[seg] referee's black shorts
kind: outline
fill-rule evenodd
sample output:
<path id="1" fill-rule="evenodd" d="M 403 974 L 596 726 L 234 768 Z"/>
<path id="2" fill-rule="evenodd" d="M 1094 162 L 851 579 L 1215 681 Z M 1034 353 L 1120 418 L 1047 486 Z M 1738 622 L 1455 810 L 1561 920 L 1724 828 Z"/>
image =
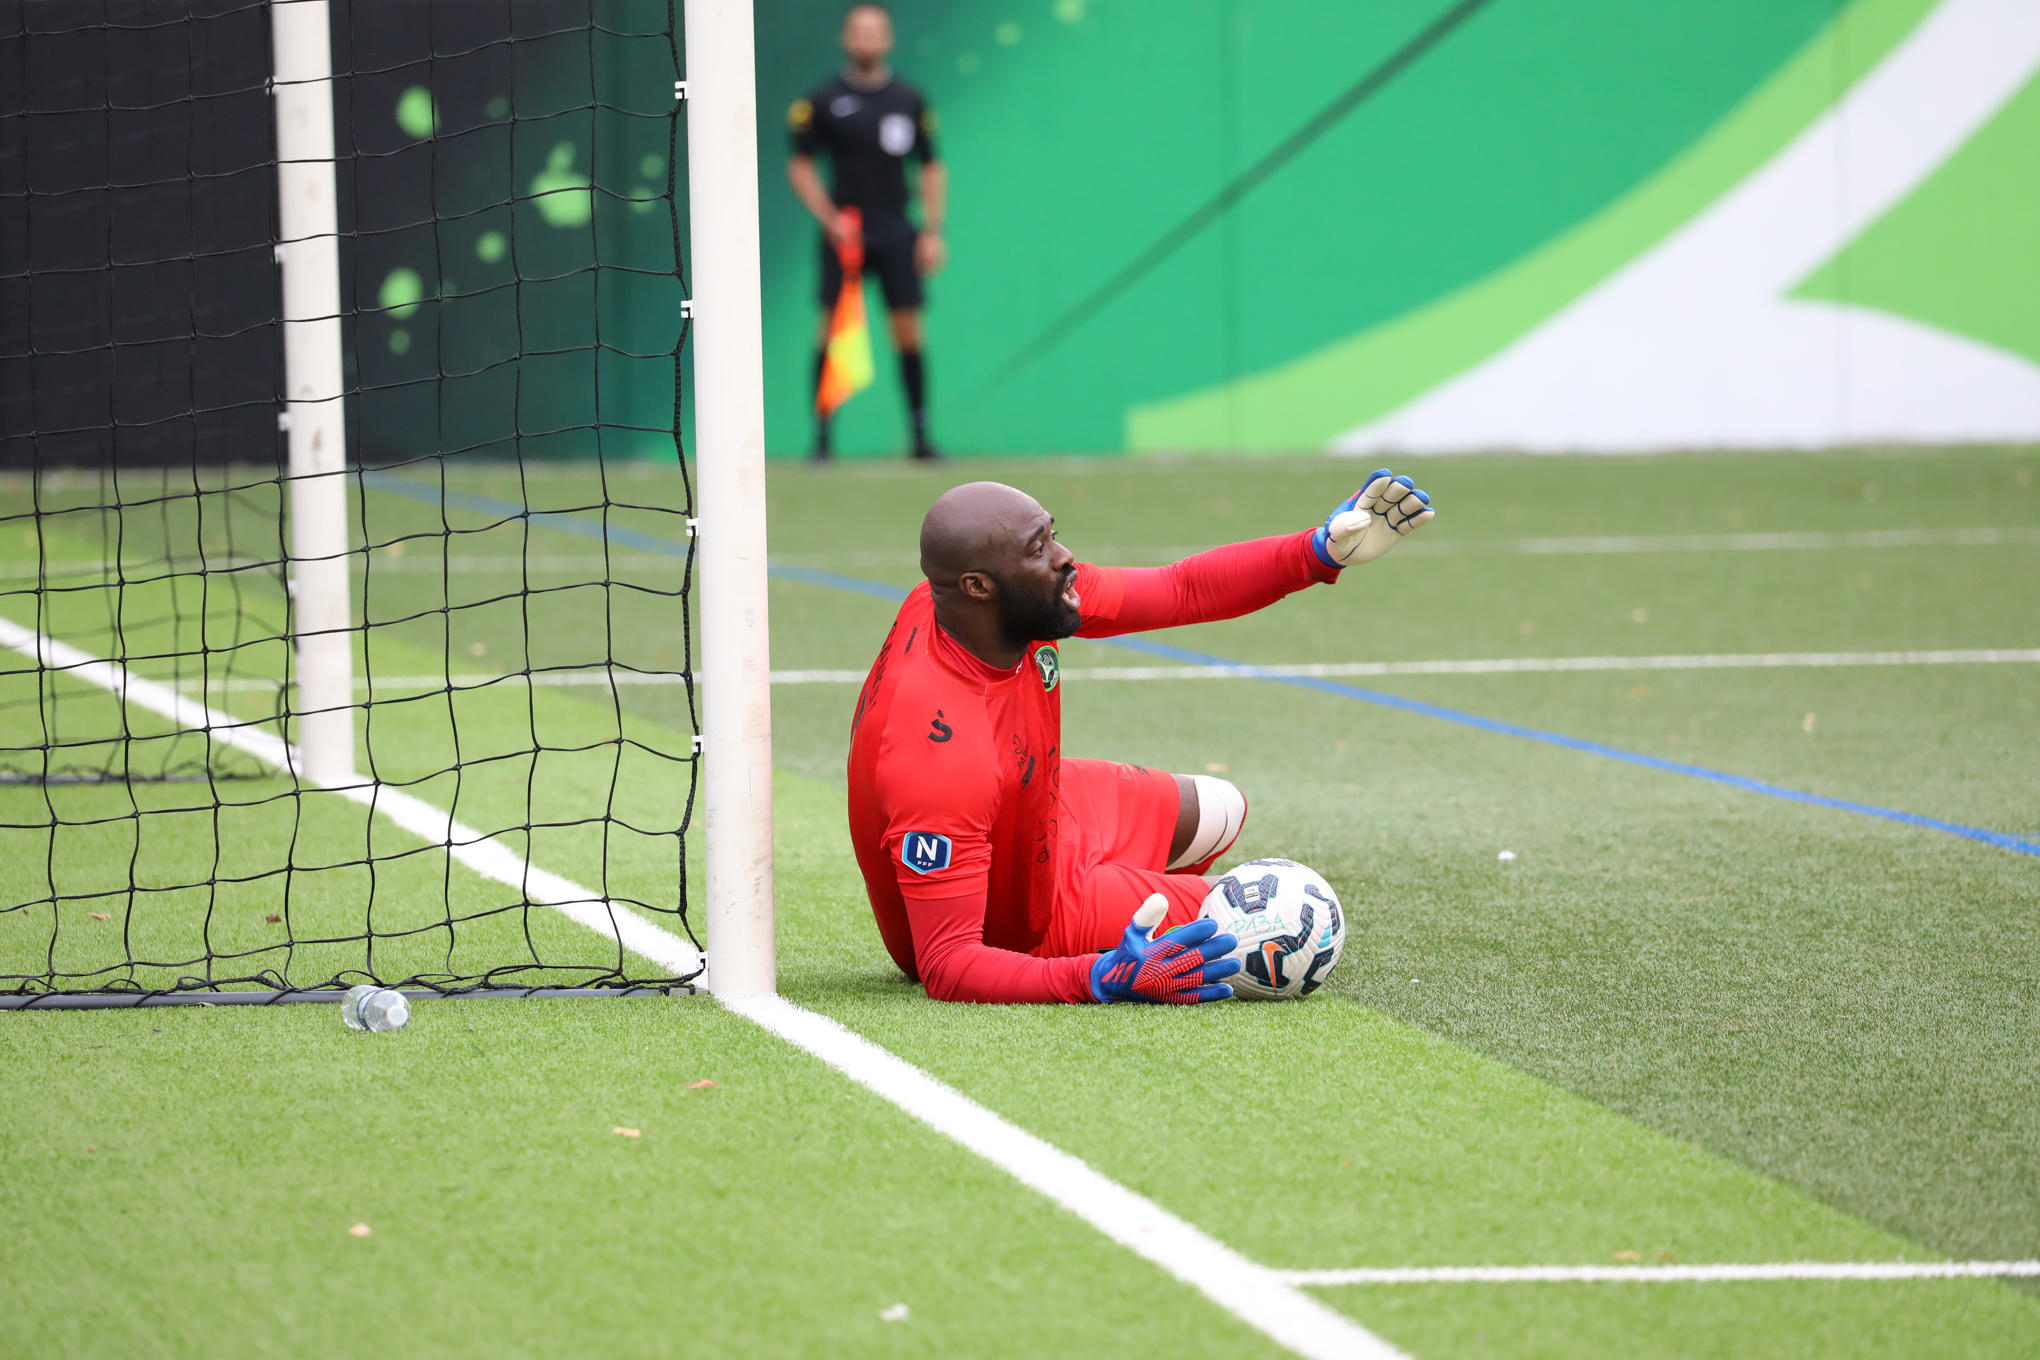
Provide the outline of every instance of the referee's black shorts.
<path id="1" fill-rule="evenodd" d="M 917 230 L 905 217 L 883 217 L 866 214 L 863 225 L 864 269 L 867 275 L 877 275 L 888 310 L 918 310 L 926 299 L 914 256 Z M 825 311 L 835 305 L 842 287 L 842 267 L 835 250 L 824 235 L 821 241 L 821 283 L 819 301 Z"/>

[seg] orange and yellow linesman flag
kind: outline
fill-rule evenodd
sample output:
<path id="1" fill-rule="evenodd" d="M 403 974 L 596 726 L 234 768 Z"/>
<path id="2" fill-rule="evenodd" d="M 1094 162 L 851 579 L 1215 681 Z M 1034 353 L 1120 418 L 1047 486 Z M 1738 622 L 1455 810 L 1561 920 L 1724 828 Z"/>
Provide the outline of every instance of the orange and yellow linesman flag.
<path id="1" fill-rule="evenodd" d="M 817 416 L 827 418 L 847 400 L 873 382 L 873 361 L 861 276 L 862 260 L 861 213 L 852 207 L 841 212 L 851 231 L 851 238 L 839 243 L 837 248 L 842 270 L 842 286 L 832 312 L 821 378 L 816 391 Z"/>

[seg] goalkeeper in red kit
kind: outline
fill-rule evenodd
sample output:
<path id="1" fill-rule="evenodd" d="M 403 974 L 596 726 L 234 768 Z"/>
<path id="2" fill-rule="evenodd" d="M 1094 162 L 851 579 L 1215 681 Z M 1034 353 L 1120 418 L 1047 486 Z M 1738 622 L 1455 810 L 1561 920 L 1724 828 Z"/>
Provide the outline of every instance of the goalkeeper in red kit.
<path id="1" fill-rule="evenodd" d="M 958 486 L 937 499 L 920 529 L 922 583 L 903 604 L 857 698 L 848 766 L 850 832 L 881 936 L 895 963 L 937 1000 L 985 1002 L 1196 1002 L 1229 998 L 1235 940 L 1197 916 L 1210 883 L 1202 876 L 1240 834 L 1247 800 L 1229 781 L 1062 755 L 1060 740 L 1060 660 L 1054 642 L 1067 636 L 1100 637 L 1240 617 L 1375 559 L 1434 516 L 1427 494 L 1383 468 L 1314 529 L 1217 548 L 1158 569 L 1121 569 L 1081 563 L 1055 538 L 1053 517 L 1024 492 L 990 481 Z"/>

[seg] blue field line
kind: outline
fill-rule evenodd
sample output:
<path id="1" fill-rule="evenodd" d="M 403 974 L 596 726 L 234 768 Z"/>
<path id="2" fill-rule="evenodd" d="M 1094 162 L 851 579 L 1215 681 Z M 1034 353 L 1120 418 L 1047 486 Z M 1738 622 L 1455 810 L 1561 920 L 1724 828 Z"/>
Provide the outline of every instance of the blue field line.
<path id="1" fill-rule="evenodd" d="M 1855 801 L 1813 794 L 1738 775 L 1610 746 L 1602 743 L 1507 722 L 1328 679 L 1283 674 L 1143 638 L 1107 639 L 1120 647 L 1180 662 L 1236 670 L 1245 678 L 1257 678 L 1362 701 L 1486 731 L 1549 744 L 1629 764 L 1695 778 L 1783 800 L 1851 812 L 1952 834 L 2019 853 L 2040 856 L 2040 841 Z"/>
<path id="2" fill-rule="evenodd" d="M 531 510 L 517 502 L 439 487 L 386 472 L 367 471 L 360 474 L 364 485 L 369 489 L 436 506 L 443 505 L 506 519 L 527 517 L 533 526 L 684 559 L 688 554 L 688 544 L 616 525 L 605 526 L 601 520 L 574 513 Z"/>
<path id="3" fill-rule="evenodd" d="M 1483 731 L 1530 740 L 1636 766 L 1689 777 L 1785 801 L 1854 813 L 1915 827 L 1943 832 L 2013 852 L 2040 858 L 2040 841 L 1857 801 L 1814 794 L 1742 776 L 1461 711 L 1329 679 L 1275 673 L 1247 663 L 1127 635 L 1090 641 L 1181 663 L 1232 670 L 1243 678 L 1264 680 L 1416 714 Z M 896 603 L 906 600 L 906 588 L 818 569 L 775 563 L 768 568 L 774 578 L 869 596 Z M 440 504 L 440 488 L 387 474 L 365 473 L 364 480 L 371 488 L 431 503 Z M 600 521 L 558 512 L 529 512 L 534 525 L 601 539 L 606 535 Z M 447 490 L 444 503 L 484 513 L 512 516 L 526 514 L 525 507 L 511 501 Z M 685 545 L 612 525 L 607 531 L 609 541 L 685 557 Z"/>

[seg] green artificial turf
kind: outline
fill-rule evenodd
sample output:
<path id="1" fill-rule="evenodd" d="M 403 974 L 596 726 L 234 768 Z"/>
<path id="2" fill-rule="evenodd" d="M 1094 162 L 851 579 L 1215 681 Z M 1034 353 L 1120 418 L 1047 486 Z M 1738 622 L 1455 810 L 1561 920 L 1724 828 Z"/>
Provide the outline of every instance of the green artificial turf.
<path id="1" fill-rule="evenodd" d="M 1222 764 L 1254 802 L 1240 854 L 1288 854 L 1318 866 L 1357 903 L 1369 945 L 1342 965 L 1338 989 L 1957 1255 L 2040 1255 L 2040 1081 L 2026 1055 L 2040 1050 L 2040 885 L 2032 858 L 1864 817 L 1788 803 L 1267 681 L 1085 684 L 1076 676 L 1065 691 L 1065 749 L 1191 771 Z M 1447 460 L 1412 467 L 1442 509 L 1418 552 L 1248 619 L 1166 632 L 1159 640 L 1250 662 L 2032 646 L 2040 642 L 2038 545 L 1527 557 L 1500 551 L 1515 538 L 1996 527 L 2032 538 L 2040 513 L 2032 452 L 1985 450 L 1951 454 Z M 2040 720 L 2040 686 L 2029 666 L 1377 678 L 1354 685 L 1805 789 L 2016 833 L 2040 829 L 2026 752 Z M 1241 468 L 1191 462 L 1152 472 L 1145 486 L 1122 467 L 991 468 L 1036 492 L 1080 555 L 1093 536 L 1127 552 L 1279 529 L 1310 489 L 1354 479 L 1347 465 L 1309 461 Z M 829 484 L 783 476 L 775 487 L 782 522 L 856 509 L 903 541 L 921 504 L 898 473 Z M 841 765 L 840 694 L 781 690 L 782 729 L 830 746 L 803 768 L 823 778 Z M 1105 645 L 1071 642 L 1068 667 L 1153 662 Z M 870 562 L 858 574 L 905 583 L 912 568 Z M 845 614 L 884 615 L 884 602 L 837 595 Z M 840 664 L 804 651 L 778 665 Z"/>
<path id="2" fill-rule="evenodd" d="M 0 1117 L 0 1347 L 9 1353 L 290 1355 L 337 1346 L 451 1354 L 1041 1355 L 1107 1348 L 1220 1356 L 1280 1354 L 1271 1344 L 984 1163 L 706 999 L 423 1003 L 407 1032 L 377 1036 L 343 1030 L 332 1007 L 28 1014 L 0 1024 L 0 1061 L 11 1090 Z M 1141 1309 L 1119 1306 L 1127 1276 L 1137 1275 Z M 879 1315 L 902 1302 L 910 1315 L 896 1324 Z"/>
<path id="3" fill-rule="evenodd" d="M 783 777 L 779 816 L 820 843 L 782 850 L 782 861 L 810 887 L 789 930 L 782 986 L 797 1001 L 822 1009 L 1255 1257 L 1282 1267 L 1933 1259 L 1934 1251 L 1692 1142 L 1662 1135 L 1553 1083 L 1402 1022 L 1361 998 L 1383 984 L 1381 961 L 1356 977 L 1353 950 L 1371 951 L 1374 926 L 1358 927 L 1335 982 L 1309 1004 L 1135 1012 L 1102 1031 L 1087 1010 L 1049 1007 L 929 1008 L 883 963 L 848 977 L 837 961 L 870 930 L 855 877 L 827 878 L 848 845 L 834 818 L 840 794 Z M 1852 1297 L 1820 1282 L 1779 1282 L 1717 1298 L 1700 1286 L 1451 1286 L 1500 1297 L 1482 1308 L 1541 1310 L 1551 1289 L 1592 1289 L 1582 1328 L 1557 1331 L 1529 1354 L 1612 1346 L 1645 1354 L 1798 1354 L 1829 1347 L 1867 1355 L 1931 1350 L 1953 1333 L 1976 1354 L 2022 1354 L 2040 1328 L 2040 1304 L 2013 1286 L 1978 1280 L 1912 1294 L 1903 1312 L 1837 1310 Z M 1370 1286 L 1325 1290 L 1329 1300 L 1420 1355 L 1493 1353 L 1499 1342 L 1444 1308 L 1435 1318 L 1394 1300 L 1412 1294 L 1449 1303 L 1450 1289 Z M 1433 990 L 1460 990 L 1454 977 L 1433 978 Z M 1854 1284 L 1874 1300 L 1883 1284 Z M 2023 1225 L 1999 1225 L 2015 1244 Z"/>
<path id="4" fill-rule="evenodd" d="M 1274 680 L 1087 681 L 1087 668 L 1170 663 L 1100 642 L 1066 645 L 1065 749 L 1193 772 L 1220 767 L 1250 794 L 1254 815 L 1234 856 L 1289 854 L 1323 870 L 1345 897 L 1354 934 L 1332 984 L 1306 1005 L 1169 1011 L 935 1006 L 884 957 L 847 848 L 841 788 L 852 684 L 775 688 L 781 986 L 1249 1254 L 1279 1267 L 2039 1257 L 2040 860 L 1956 836 L 1753 793 Z M 603 1334 L 650 1352 L 1255 1352 L 1259 1335 L 865 1093 L 700 1000 L 426 1004 L 401 1036 L 348 1035 L 327 1008 L 0 1016 L 11 1100 L 0 1114 L 0 1197 L 31 1230 L 0 1250 L 0 1333 L 13 1345 L 262 1352 L 373 1319 L 426 1350 L 564 1348 Z M 1940 453 L 1433 461 L 1409 466 L 1442 507 L 1438 521 L 1384 563 L 1252 618 L 1159 634 L 1158 642 L 1254 663 L 2040 646 L 2040 458 L 2025 450 Z M 2040 716 L 2040 671 L 2029 665 L 1368 677 L 1338 683 L 1832 796 L 2032 837 L 2040 828 L 2027 756 Z M 686 768 L 618 754 L 614 735 L 684 750 L 689 697 L 679 686 L 537 691 L 499 685 L 452 701 L 379 687 L 363 761 L 523 850 L 540 866 L 670 906 Z M 2040 1300 L 2029 1286 L 1984 1282 L 1344 1287 L 1321 1296 L 1416 1354 L 2029 1354 L 2040 1341 Z M 672 588 L 678 558 L 504 518 L 482 499 L 441 511 L 386 489 L 366 496 L 372 672 L 381 677 L 583 664 L 609 654 L 664 668 L 689 645 L 670 597 L 579 585 L 602 576 Z M 1034 490 L 1080 556 L 1143 564 L 1316 520 L 1367 468 L 1316 460 L 776 470 L 769 485 L 774 560 L 901 588 L 913 581 L 913 528 L 941 487 L 984 474 Z M 417 854 L 380 866 L 376 909 L 384 960 L 425 969 L 519 953 L 527 926 L 546 960 L 600 958 L 601 941 L 544 911 L 498 911 L 452 940 L 434 917 L 514 907 L 517 894 Z M 774 667 L 862 671 L 894 612 L 888 600 L 784 577 L 772 585 Z M 359 856 L 360 812 L 323 794 L 294 809 L 233 810 L 223 852 L 254 868 Z M 1524 553 L 1521 538 L 2004 529 L 1993 545 Z M 1 831 L 3 901 L 126 881 L 133 823 L 62 831 L 57 854 Z M 94 922 L 67 907 L 62 946 L 75 963 L 206 947 L 196 902 L 168 893 Z M 582 469 L 460 470 L 457 492 L 583 515 L 598 499 Z M 358 869 L 297 874 L 289 930 L 308 936 L 360 916 Z M 201 813 L 141 822 L 152 873 L 202 882 L 212 847 Z M 215 897 L 213 939 L 269 959 L 259 882 Z M 48 947 L 48 908 L 0 915 L 0 972 Z M 614 475 L 613 496 L 679 505 L 670 468 Z M 84 591 L 53 618 L 91 649 L 105 602 Z M 134 806 L 119 786 L 51 791 L 79 816 Z M 34 823 L 44 794 L 0 787 L 0 822 Z M 274 711 L 274 695 L 234 689 L 212 702 L 244 719 Z M 609 837 L 583 820 L 609 805 L 646 831 Z M 214 628 L 274 607 L 254 581 Z M 669 536 L 671 517 L 639 509 L 612 523 Z M 276 674 L 280 658 L 251 644 L 238 674 Z M 294 956 L 320 975 L 346 965 L 331 945 Z M 136 798 L 208 802 L 203 786 L 169 785 Z M 8 743 L 34 713 L 0 704 Z M 417 844 L 385 824 L 379 853 Z"/>

